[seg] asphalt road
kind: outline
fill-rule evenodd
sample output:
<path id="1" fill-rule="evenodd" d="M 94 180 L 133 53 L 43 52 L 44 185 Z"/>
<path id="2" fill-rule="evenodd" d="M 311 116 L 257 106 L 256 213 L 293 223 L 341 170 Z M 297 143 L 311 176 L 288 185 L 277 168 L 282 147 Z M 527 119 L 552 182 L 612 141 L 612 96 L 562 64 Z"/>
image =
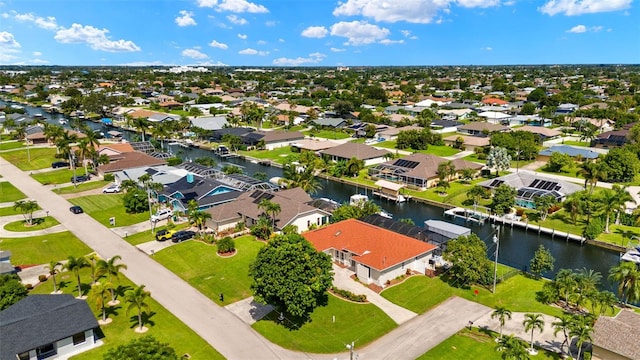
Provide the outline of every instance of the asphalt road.
<path id="1" fill-rule="evenodd" d="M 122 272 L 136 284 L 145 284 L 152 297 L 182 321 L 227 358 L 234 359 L 349 359 L 349 353 L 331 354 L 310 354 L 290 351 L 271 343 L 229 311 L 219 306 L 174 274 L 86 214 L 73 214 L 69 211 L 70 203 L 33 179 L 25 173 L 0 157 L 0 174 L 41 206 L 85 243 L 105 259 L 118 254 L 129 268 Z M 464 327 L 470 321 L 474 321 L 493 310 L 485 306 L 458 298 L 452 298 L 426 314 L 416 317 L 368 346 L 361 348 L 356 343 L 356 352 L 360 359 L 414 359 Z"/>

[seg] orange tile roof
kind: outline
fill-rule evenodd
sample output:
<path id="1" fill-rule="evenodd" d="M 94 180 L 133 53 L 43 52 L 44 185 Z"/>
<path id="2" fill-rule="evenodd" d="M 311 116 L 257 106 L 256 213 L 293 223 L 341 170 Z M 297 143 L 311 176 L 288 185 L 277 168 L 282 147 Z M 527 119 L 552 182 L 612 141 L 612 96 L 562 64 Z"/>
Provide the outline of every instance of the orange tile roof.
<path id="1" fill-rule="evenodd" d="M 302 234 L 307 240 L 311 242 L 318 251 L 324 251 L 330 248 L 348 251 L 355 254 L 353 260 L 378 270 L 383 270 L 398 264 L 412 259 L 419 255 L 433 251 L 436 246 L 360 221 L 356 219 L 348 219 L 319 229 Z"/>
<path id="2" fill-rule="evenodd" d="M 487 98 L 482 100 L 482 103 L 492 105 L 504 105 L 508 104 L 508 102 L 504 100 L 496 98 Z"/>
<path id="3" fill-rule="evenodd" d="M 122 153 L 135 151 L 133 147 L 132 147 L 130 143 L 104 143 L 99 146 L 98 151 L 99 151 L 106 148 Z"/>

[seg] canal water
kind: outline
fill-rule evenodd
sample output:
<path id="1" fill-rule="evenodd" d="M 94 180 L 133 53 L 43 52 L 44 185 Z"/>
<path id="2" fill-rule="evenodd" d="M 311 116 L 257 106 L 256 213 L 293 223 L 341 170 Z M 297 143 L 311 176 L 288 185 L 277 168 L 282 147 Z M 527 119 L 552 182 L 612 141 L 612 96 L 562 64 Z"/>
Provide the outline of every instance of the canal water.
<path id="1" fill-rule="evenodd" d="M 578 269 L 585 268 L 600 272 L 603 276 L 602 287 L 614 291 L 615 287 L 606 280 L 609 269 L 619 263 L 619 253 L 596 246 L 586 245 L 580 245 L 575 242 L 557 238 L 553 239 L 546 235 L 539 235 L 534 231 L 526 231 L 522 229 L 502 226 L 499 232 L 499 262 L 520 269 L 524 269 L 540 245 L 544 245 L 551 252 L 555 259 L 555 271 L 545 275 L 552 278 L 559 269 Z M 494 258 L 496 246 L 493 242 L 494 229 L 490 224 L 480 225 L 471 222 L 465 223 L 463 219 L 453 220 L 444 216 L 444 210 L 438 207 L 412 201 L 400 203 L 376 199 L 363 188 L 322 179 L 322 189 L 313 197 L 323 197 L 332 199 L 340 203 L 348 202 L 351 195 L 358 193 L 366 194 L 386 211 L 392 214 L 394 219 L 411 218 L 417 226 L 424 226 L 424 221 L 429 219 L 446 220 L 471 228 L 487 245 L 490 260 Z M 242 168 L 245 174 L 252 175 L 258 172 L 266 173 L 269 178 L 278 176 L 282 176 L 282 169 L 275 167 L 265 166 L 238 158 L 220 159 L 210 151 L 196 148 L 184 148 L 177 145 L 168 145 L 165 141 L 164 148 L 188 161 L 204 156 L 215 157 L 219 167 L 225 163 L 232 163 Z M 24 106 L 28 114 L 42 114 L 47 122 L 56 123 L 64 115 L 56 114 L 51 115 L 38 108 Z M 92 129 L 106 132 L 113 129 L 98 123 L 85 121 Z M 133 132 L 115 129 L 124 133 L 124 139 L 131 139 Z"/>

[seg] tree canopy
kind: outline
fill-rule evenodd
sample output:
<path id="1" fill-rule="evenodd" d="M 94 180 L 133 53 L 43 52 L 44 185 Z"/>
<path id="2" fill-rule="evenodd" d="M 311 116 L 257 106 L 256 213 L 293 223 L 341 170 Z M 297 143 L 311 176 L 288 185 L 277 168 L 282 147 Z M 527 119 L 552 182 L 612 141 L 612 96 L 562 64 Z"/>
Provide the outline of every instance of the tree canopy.
<path id="1" fill-rule="evenodd" d="M 1 311 L 16 303 L 28 295 L 28 292 L 25 286 L 21 283 L 20 279 L 17 275 L 13 274 L 5 274 L 0 276 L 0 311 Z"/>
<path id="2" fill-rule="evenodd" d="M 300 234 L 277 235 L 264 247 L 260 250 L 254 262 L 250 267 L 250 275 L 253 279 L 251 288 L 257 301 L 275 306 L 279 310 L 297 317 L 306 318 L 318 306 L 326 300 L 326 290 L 331 286 L 333 273 L 330 256 L 318 251 Z"/>
<path id="3" fill-rule="evenodd" d="M 531 259 L 529 268 L 534 277 L 539 278 L 543 272 L 553 271 L 555 259 L 554 258 L 548 249 L 547 249 L 541 244 L 534 254 L 534 257 Z"/>
<path id="4" fill-rule="evenodd" d="M 511 208 L 515 205 L 515 198 L 517 193 L 516 189 L 509 186 L 510 185 L 502 184 L 500 186 L 494 189 L 494 193 L 492 202 L 490 206 L 493 211 L 498 215 L 502 215 L 510 212 Z"/>
<path id="5" fill-rule="evenodd" d="M 487 285 L 491 280 L 492 266 L 491 262 L 487 257 L 487 249 L 485 244 L 475 233 L 467 236 L 461 236 L 452 240 L 447 244 L 447 248 L 444 253 L 444 259 L 451 262 L 452 266 L 449 273 L 454 285 L 462 287 L 474 284 L 480 284 Z"/>
<path id="6" fill-rule="evenodd" d="M 127 344 L 121 345 L 116 348 L 109 349 L 105 354 L 103 358 L 105 360 L 177 360 L 178 356 L 176 355 L 175 350 L 166 343 L 162 343 L 158 341 L 151 335 L 147 335 L 140 338 L 131 340 Z"/>

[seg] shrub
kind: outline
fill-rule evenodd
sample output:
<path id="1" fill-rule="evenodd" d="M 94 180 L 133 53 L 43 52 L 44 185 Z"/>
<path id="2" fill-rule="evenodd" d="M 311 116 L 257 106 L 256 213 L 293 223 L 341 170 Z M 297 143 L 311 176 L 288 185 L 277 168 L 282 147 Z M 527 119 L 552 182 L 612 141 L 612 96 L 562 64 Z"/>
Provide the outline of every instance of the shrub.
<path id="1" fill-rule="evenodd" d="M 234 230 L 238 232 L 245 230 L 246 226 L 244 222 L 239 222 L 237 223 L 236 224 Z"/>
<path id="2" fill-rule="evenodd" d="M 229 253 L 235 251 L 235 242 L 232 237 L 227 236 L 218 241 L 217 244 L 218 249 L 218 253 Z"/>
<path id="3" fill-rule="evenodd" d="M 552 213 L 556 212 L 561 209 L 561 206 L 558 204 L 556 204 L 552 206 L 547 210 L 548 214 L 554 214 Z"/>
<path id="4" fill-rule="evenodd" d="M 525 210 L 522 208 L 517 208 L 516 211 L 516 215 L 518 216 L 522 216 L 524 214 Z"/>
<path id="5" fill-rule="evenodd" d="M 33 289 L 33 285 L 31 284 L 25 284 L 25 288 L 28 290 L 32 290 Z"/>
<path id="6" fill-rule="evenodd" d="M 181 158 L 175 157 L 167 159 L 167 165 L 172 166 L 180 165 L 183 162 Z"/>
<path id="7" fill-rule="evenodd" d="M 588 240 L 593 240 L 597 238 L 604 230 L 605 227 L 603 221 L 599 218 L 592 218 L 588 225 L 586 227 L 583 233 L 583 236 Z"/>
<path id="8" fill-rule="evenodd" d="M 105 181 L 113 181 L 115 179 L 114 174 L 110 173 L 106 174 L 105 173 L 104 177 L 103 177 Z"/>
<path id="9" fill-rule="evenodd" d="M 362 303 L 367 302 L 367 300 L 366 295 L 362 294 L 358 295 L 353 293 L 350 291 L 338 288 L 334 286 L 333 285 L 330 289 L 332 293 L 333 293 L 345 299 L 356 302 L 360 302 Z"/>
<path id="10" fill-rule="evenodd" d="M 43 274 L 42 274 L 38 276 L 39 282 L 45 282 L 47 280 L 47 276 Z"/>

